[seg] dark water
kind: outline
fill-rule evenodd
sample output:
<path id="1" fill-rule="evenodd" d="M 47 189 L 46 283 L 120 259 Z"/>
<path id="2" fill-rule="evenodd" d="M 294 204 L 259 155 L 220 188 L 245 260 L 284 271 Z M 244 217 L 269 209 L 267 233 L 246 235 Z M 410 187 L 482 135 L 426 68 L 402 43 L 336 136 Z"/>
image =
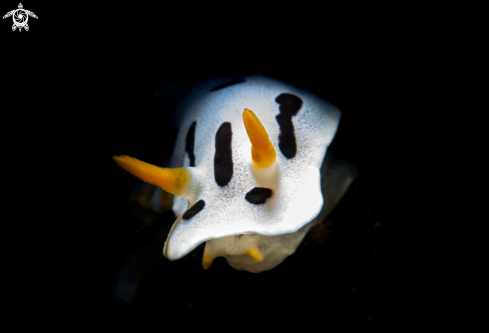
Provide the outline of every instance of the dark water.
<path id="1" fill-rule="evenodd" d="M 65 245 L 52 251 L 62 282 L 57 284 L 67 299 L 77 305 L 66 329 L 85 327 L 86 331 L 161 331 L 176 322 L 184 329 L 220 326 L 232 319 L 229 329 L 258 326 L 257 321 L 265 321 L 268 328 L 286 328 L 293 324 L 326 328 L 333 323 L 371 325 L 392 323 L 401 327 L 416 315 L 411 306 L 417 272 L 413 256 L 417 246 L 407 212 L 415 205 L 405 190 L 410 180 L 406 172 L 413 163 L 402 153 L 409 144 L 407 125 L 414 112 L 404 103 L 415 89 L 406 79 L 415 65 L 415 59 L 402 41 L 409 40 L 409 33 L 392 19 L 377 20 L 365 13 L 373 8 L 330 9 L 285 5 L 278 1 L 263 7 L 247 3 L 223 2 L 219 5 L 202 4 L 174 6 L 139 2 L 128 7 L 103 5 L 112 18 L 103 24 L 96 20 L 89 25 L 89 8 L 79 8 L 85 15 L 74 16 L 70 38 L 64 47 L 53 41 L 48 43 L 55 51 L 44 63 L 36 57 L 32 64 L 40 70 L 35 83 L 43 93 L 34 94 L 63 113 L 32 116 L 38 121 L 62 120 L 55 134 L 45 134 L 56 147 L 55 156 L 76 169 L 55 189 L 63 212 L 55 216 L 63 221 L 53 229 Z M 130 304 L 112 299 L 119 270 L 131 255 L 149 246 L 159 247 L 157 235 L 164 236 L 173 221 L 171 213 L 159 216 L 149 228 L 129 211 L 124 200 L 139 182 L 117 166 L 111 156 L 126 154 L 157 165 L 171 156 L 172 139 L 167 127 L 173 105 L 184 91 L 209 78 L 220 77 L 238 78 L 249 74 L 263 74 L 305 89 L 337 106 L 343 113 L 332 151 L 358 168 L 358 178 L 330 217 L 330 228 L 318 230 L 316 234 L 329 237 L 307 237 L 296 253 L 272 270 L 256 274 L 234 270 L 220 257 L 206 272 L 201 267 L 202 245 L 180 261 L 159 260 L 149 269 Z M 39 38 L 47 28 L 40 21 L 32 23 L 29 38 Z M 160 85 L 166 85 L 160 91 L 163 98 L 154 95 Z M 35 150 L 37 155 L 45 146 L 40 144 Z M 60 94 L 53 94 L 50 87 L 58 89 Z M 64 271 L 64 264 L 75 268 Z"/>

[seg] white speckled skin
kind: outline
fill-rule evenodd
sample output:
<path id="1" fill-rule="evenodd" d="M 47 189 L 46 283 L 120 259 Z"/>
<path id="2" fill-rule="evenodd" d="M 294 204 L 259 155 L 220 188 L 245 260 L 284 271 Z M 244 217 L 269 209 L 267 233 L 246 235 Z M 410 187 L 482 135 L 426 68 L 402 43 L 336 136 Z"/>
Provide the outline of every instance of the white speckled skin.
<path id="1" fill-rule="evenodd" d="M 332 105 L 305 91 L 276 80 L 261 76 L 250 76 L 244 82 L 211 92 L 212 88 L 228 79 L 216 80 L 201 86 L 182 105 L 177 118 L 179 130 L 171 167 L 188 167 L 191 171 L 193 181 L 192 189 L 193 197 L 189 200 L 175 196 L 173 210 L 178 217 L 173 226 L 165 245 L 164 254 L 170 261 L 181 258 L 205 241 L 217 239 L 208 243 L 208 250 L 217 255 L 225 256 L 232 267 L 257 272 L 272 268 L 278 264 L 287 256 L 294 252 L 310 226 L 306 226 L 318 216 L 323 206 L 320 169 L 328 147 L 335 134 L 340 116 L 340 111 Z M 251 158 L 251 144 L 244 126 L 242 115 L 245 108 L 252 110 L 264 126 L 277 153 L 277 160 L 274 166 L 265 170 L 254 167 Z M 275 117 L 281 112 L 275 98 L 283 93 L 290 93 L 300 98 L 304 102 L 297 115 L 292 117 L 297 145 L 297 155 L 291 159 L 285 158 L 279 148 L 278 141 L 280 129 Z M 214 178 L 215 134 L 223 122 L 230 122 L 232 126 L 232 141 L 233 177 L 225 187 L 218 186 Z M 255 187 L 264 187 L 272 189 L 273 195 L 262 205 L 254 205 L 245 200 L 246 193 Z M 185 150 L 185 141 L 188 129 L 195 120 L 195 167 L 189 167 L 189 158 Z M 330 211 L 346 190 L 355 175 L 351 168 L 350 172 L 343 172 L 340 189 L 334 196 L 326 205 Z M 265 260 L 258 263 L 240 251 L 233 253 L 232 248 L 247 248 L 248 243 L 258 245 Z M 200 199 L 205 201 L 205 208 L 188 221 L 181 219 L 184 212 Z M 247 237 L 240 237 L 243 246 L 238 246 L 227 236 L 242 235 Z M 248 234 L 272 236 L 265 240 Z M 269 243 L 279 243 L 274 252 Z"/>

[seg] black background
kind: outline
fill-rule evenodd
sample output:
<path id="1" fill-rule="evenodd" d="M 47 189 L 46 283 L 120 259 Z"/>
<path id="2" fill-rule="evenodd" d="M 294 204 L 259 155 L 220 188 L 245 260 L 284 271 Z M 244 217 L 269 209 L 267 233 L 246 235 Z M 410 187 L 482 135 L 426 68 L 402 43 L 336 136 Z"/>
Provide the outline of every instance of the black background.
<path id="1" fill-rule="evenodd" d="M 410 218 L 417 205 L 411 187 L 419 166 L 411 157 L 418 151 L 411 132 L 421 131 L 423 116 L 420 112 L 429 76 L 425 48 L 428 39 L 419 39 L 411 24 L 423 22 L 423 16 L 403 14 L 396 8 L 300 4 L 235 2 L 166 4 L 140 1 L 126 5 L 115 3 L 56 6 L 25 2 L 23 7 L 36 13 L 40 19 L 29 18 L 30 31 L 11 32 L 12 21 L 2 20 L 1 32 L 4 73 L 2 79 L 4 161 L 7 189 L 11 189 L 17 218 L 6 223 L 4 237 L 17 243 L 15 254 L 7 256 L 8 266 L 25 297 L 17 298 L 14 308 L 28 314 L 33 309 L 49 310 L 53 303 L 67 310 L 42 316 L 52 325 L 63 324 L 67 330 L 86 326 L 86 331 L 163 330 L 176 323 L 187 328 L 202 328 L 222 324 L 231 318 L 233 327 L 255 327 L 260 320 L 273 329 L 296 324 L 327 329 L 332 323 L 387 324 L 401 328 L 424 316 L 423 307 L 415 302 L 420 271 L 416 261 L 421 226 Z M 335 148 L 338 156 L 359 167 L 359 177 L 337 212 L 332 234 L 321 244 L 314 247 L 302 246 L 274 270 L 257 274 L 235 271 L 221 257 L 205 272 L 201 266 L 202 247 L 178 262 L 160 263 L 145 279 L 132 305 L 122 304 L 110 299 L 119 268 L 127 257 L 148 243 L 158 229 L 168 227 L 169 216 L 160 219 L 149 229 L 128 211 L 125 200 L 138 181 L 118 167 L 111 157 L 123 153 L 157 165 L 172 153 L 165 127 L 172 108 L 154 105 L 154 93 L 161 84 L 172 82 L 174 87 L 193 87 L 203 80 L 216 77 L 239 77 L 252 74 L 268 75 L 310 91 L 340 108 L 343 113 Z M 59 293 L 63 296 L 59 302 L 53 300 Z M 372 230 L 375 221 L 382 225 Z"/>

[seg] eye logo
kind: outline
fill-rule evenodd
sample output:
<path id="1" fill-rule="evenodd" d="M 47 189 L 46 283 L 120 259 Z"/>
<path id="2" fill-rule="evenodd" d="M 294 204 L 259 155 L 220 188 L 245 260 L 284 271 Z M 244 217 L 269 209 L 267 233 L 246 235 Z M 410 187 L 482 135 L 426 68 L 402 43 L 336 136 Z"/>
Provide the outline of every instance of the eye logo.
<path id="1" fill-rule="evenodd" d="M 12 16 L 13 20 L 12 31 L 15 31 L 18 27 L 19 33 L 23 27 L 27 32 L 29 29 L 29 27 L 27 23 L 28 19 L 29 15 L 30 16 L 37 19 L 38 18 L 33 12 L 23 9 L 23 5 L 19 2 L 18 8 L 11 11 L 4 15 L 3 18 L 4 19 L 8 17 Z"/>

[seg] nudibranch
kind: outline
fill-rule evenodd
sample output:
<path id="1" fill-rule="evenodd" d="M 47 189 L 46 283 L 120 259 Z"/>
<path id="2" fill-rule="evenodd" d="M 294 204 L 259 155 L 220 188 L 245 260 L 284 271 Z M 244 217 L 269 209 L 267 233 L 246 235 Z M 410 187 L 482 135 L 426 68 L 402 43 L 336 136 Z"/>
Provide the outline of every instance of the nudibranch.
<path id="1" fill-rule="evenodd" d="M 294 252 L 310 228 L 328 216 L 356 177 L 357 169 L 347 162 L 335 159 L 326 152 L 337 130 L 341 112 L 336 107 L 306 91 L 264 76 L 251 76 L 236 80 L 215 80 L 199 86 L 181 105 L 177 115 L 179 131 L 169 169 L 146 163 L 129 156 L 114 156 L 115 161 L 127 171 L 144 181 L 158 187 L 150 201 L 154 210 L 161 210 L 169 193 L 174 196 L 172 208 L 177 218 L 170 231 L 163 249 L 164 256 L 170 260 L 180 259 L 205 241 L 202 265 L 206 270 L 217 256 L 223 256 L 234 269 L 256 272 L 272 269 Z"/>

